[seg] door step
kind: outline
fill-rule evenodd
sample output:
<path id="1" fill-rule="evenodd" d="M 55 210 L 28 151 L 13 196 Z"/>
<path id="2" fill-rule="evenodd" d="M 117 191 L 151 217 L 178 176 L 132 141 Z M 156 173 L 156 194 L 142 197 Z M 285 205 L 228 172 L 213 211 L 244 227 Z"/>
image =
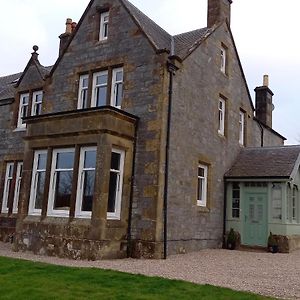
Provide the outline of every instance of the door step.
<path id="1" fill-rule="evenodd" d="M 240 251 L 255 252 L 268 252 L 268 248 L 267 247 L 259 246 L 253 246 L 243 245 L 239 245 L 241 246 L 237 249 Z"/>

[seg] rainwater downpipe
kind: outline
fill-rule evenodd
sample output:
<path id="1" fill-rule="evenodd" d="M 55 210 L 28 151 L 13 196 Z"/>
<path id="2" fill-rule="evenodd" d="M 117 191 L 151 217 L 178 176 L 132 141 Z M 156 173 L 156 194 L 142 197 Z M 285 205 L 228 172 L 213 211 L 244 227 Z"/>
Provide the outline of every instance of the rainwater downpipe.
<path id="1" fill-rule="evenodd" d="M 173 83 L 173 78 L 178 68 L 169 60 L 167 63 L 167 67 L 169 74 L 169 90 L 168 95 L 169 99 L 168 100 L 167 123 L 166 142 L 165 165 L 164 191 L 163 211 L 164 219 L 164 228 L 163 233 L 164 237 L 164 249 L 163 258 L 167 260 L 167 240 L 168 218 L 168 185 L 169 163 L 169 154 L 170 142 L 171 120 L 172 113 Z"/>

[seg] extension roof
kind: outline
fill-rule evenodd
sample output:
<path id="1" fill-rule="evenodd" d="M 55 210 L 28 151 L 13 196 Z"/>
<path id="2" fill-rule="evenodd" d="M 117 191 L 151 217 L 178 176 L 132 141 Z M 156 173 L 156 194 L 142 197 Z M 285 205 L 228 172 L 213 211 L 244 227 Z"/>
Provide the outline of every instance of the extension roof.
<path id="1" fill-rule="evenodd" d="M 284 178 L 289 179 L 294 177 L 299 168 L 300 160 L 300 146 L 279 146 L 273 147 L 251 148 L 246 148 L 241 151 L 236 161 L 230 170 L 225 174 L 225 178 L 229 179 L 248 178 Z"/>

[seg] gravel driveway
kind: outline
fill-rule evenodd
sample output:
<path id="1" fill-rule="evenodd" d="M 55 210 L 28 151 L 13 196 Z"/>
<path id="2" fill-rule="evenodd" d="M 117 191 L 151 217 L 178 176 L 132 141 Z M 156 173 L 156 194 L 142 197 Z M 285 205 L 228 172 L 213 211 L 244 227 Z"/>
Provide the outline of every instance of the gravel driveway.
<path id="1" fill-rule="evenodd" d="M 52 257 L 38 256 L 30 253 L 12 252 L 9 244 L 0 243 L 0 256 L 5 256 L 61 265 L 67 266 L 86 267 L 92 267 L 117 270 L 125 272 L 164 277 L 174 279 L 179 279 L 202 284 L 209 284 L 217 286 L 228 287 L 237 290 L 249 291 L 269 296 L 273 296 L 286 299 L 300 299 L 300 250 L 289 254 L 276 254 L 252 252 L 240 251 L 218 250 L 204 250 L 199 252 L 182 255 L 177 255 L 171 256 L 166 260 L 140 260 L 130 259 L 92 262 L 88 261 L 74 261 Z"/>

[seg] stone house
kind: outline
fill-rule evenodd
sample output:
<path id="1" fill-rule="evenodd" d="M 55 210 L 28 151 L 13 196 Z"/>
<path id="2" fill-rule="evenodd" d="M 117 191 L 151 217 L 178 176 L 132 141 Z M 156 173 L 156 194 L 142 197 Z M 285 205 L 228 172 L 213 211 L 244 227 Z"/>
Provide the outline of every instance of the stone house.
<path id="1" fill-rule="evenodd" d="M 162 29 L 127 0 L 91 0 L 77 25 L 68 18 L 65 33 L 61 35 L 59 56 L 53 67 L 45 67 L 40 64 L 36 45 L 24 72 L 0 78 L 0 179 L 0 208 L 0 240 L 13 242 L 13 249 L 77 259 L 91 259 L 132 257 L 161 258 L 174 253 L 221 247 L 227 229 L 233 227 L 240 232 L 244 244 L 266 246 L 266 236 L 261 240 L 244 238 L 244 227 L 252 224 L 243 222 L 246 187 L 265 188 L 264 213 L 273 202 L 272 186 L 282 185 L 282 205 L 277 207 L 276 214 L 286 214 L 284 203 L 288 202 L 285 191 L 297 189 L 298 181 L 293 177 L 299 170 L 298 159 L 294 159 L 300 148 L 283 147 L 285 138 L 272 129 L 272 93 L 265 78 L 264 84 L 256 89 L 256 106 L 253 105 L 230 27 L 230 14 L 231 0 L 208 0 L 208 23 L 206 28 L 172 36 Z M 271 169 L 264 182 L 256 168 L 246 179 L 239 167 L 245 153 L 259 156 L 261 149 L 275 149 L 279 159 L 293 153 L 294 170 L 278 168 L 282 181 L 275 180 Z M 295 226 L 295 230 L 289 231 L 283 226 L 270 227 L 266 216 L 264 226 L 266 234 L 270 228 L 279 236 L 300 235 L 300 226 Z M 293 198 L 297 208 L 291 205 L 290 211 L 297 214 L 296 221 L 300 223 L 298 194 Z M 232 197 L 238 185 L 240 197 Z"/>

